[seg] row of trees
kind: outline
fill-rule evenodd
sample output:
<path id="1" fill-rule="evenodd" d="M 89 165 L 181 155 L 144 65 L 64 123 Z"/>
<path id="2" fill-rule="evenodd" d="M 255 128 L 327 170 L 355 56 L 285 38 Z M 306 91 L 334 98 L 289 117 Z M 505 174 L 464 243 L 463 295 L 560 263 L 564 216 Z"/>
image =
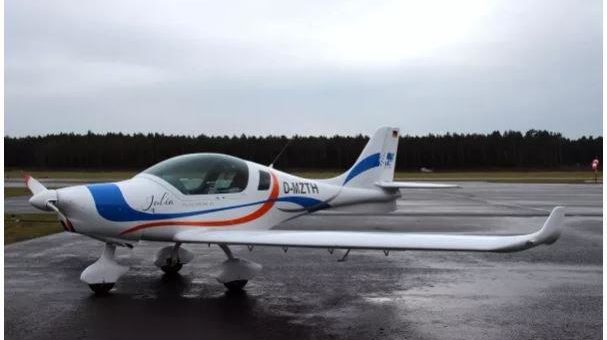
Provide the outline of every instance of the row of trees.
<path id="1" fill-rule="evenodd" d="M 90 133 L 82 135 L 65 133 L 33 137 L 5 137 L 5 166 L 25 168 L 68 169 L 142 169 L 162 160 L 179 154 L 199 152 L 215 152 L 229 154 L 268 165 L 290 139 L 283 136 L 256 137 L 252 136 L 183 136 L 156 134 L 128 134 L 116 133 L 98 134 Z M 586 167 L 596 155 L 602 159 L 602 137 L 583 137 L 576 139 L 565 138 L 560 134 L 546 131 L 530 130 L 525 133 L 510 131 L 502 133 L 496 131 L 490 134 L 455 134 L 416 136 L 401 136 L 396 169 L 403 170 L 424 167 L 440 169 L 534 168 L 545 169 L 571 167 Z M 274 165 L 281 169 L 346 169 L 354 162 L 367 141 L 368 137 L 358 136 L 308 137 L 295 136 L 286 150 Z"/>

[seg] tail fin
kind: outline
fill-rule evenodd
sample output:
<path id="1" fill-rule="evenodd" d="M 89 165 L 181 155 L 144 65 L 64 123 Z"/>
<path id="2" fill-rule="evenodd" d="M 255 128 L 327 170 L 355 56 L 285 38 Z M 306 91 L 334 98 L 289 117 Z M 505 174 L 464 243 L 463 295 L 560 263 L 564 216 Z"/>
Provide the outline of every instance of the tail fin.
<path id="1" fill-rule="evenodd" d="M 382 181 L 390 182 L 393 180 L 399 136 L 399 128 L 383 127 L 377 130 L 371 138 L 354 164 L 348 171 L 337 177 L 326 180 L 327 183 L 351 187 L 366 188 L 377 188 L 374 183 Z"/>

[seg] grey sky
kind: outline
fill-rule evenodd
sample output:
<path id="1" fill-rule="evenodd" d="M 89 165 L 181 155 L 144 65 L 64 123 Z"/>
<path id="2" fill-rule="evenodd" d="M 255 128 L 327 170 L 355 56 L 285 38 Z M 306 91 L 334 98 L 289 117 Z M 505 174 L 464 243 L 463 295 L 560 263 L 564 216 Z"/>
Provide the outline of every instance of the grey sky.
<path id="1" fill-rule="evenodd" d="M 602 3 L 596 0 L 487 1 L 483 0 L 439 1 L 167 1 L 29 1 L 9 0 L 5 1 L 5 134 L 13 136 L 75 131 L 161 132 L 179 134 L 298 134 L 371 133 L 378 125 L 398 125 L 405 134 L 541 129 L 557 131 L 571 137 L 602 134 Z"/>

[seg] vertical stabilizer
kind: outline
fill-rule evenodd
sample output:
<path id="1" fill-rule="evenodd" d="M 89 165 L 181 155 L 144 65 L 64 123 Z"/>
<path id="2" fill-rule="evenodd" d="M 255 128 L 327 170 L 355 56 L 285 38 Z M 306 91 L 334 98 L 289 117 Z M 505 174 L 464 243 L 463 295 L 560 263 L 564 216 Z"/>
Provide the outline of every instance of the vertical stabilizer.
<path id="1" fill-rule="evenodd" d="M 399 137 L 399 132 L 398 128 L 382 127 L 375 132 L 352 167 L 340 176 L 325 181 L 335 185 L 364 188 L 375 188 L 375 182 L 391 182 L 394 177 L 394 173 Z"/>

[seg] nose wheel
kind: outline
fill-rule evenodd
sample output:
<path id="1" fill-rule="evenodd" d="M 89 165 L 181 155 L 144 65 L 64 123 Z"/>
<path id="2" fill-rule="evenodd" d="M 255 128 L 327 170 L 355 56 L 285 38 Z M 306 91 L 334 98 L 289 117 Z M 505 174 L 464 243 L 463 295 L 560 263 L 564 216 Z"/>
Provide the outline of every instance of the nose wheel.
<path id="1" fill-rule="evenodd" d="M 117 280 L 128 271 L 128 267 L 118 264 L 115 259 L 115 253 L 116 247 L 114 244 L 106 243 L 102 254 L 99 259 L 83 271 L 80 278 L 83 282 L 88 284 L 92 291 L 97 295 L 103 295 L 108 293 L 114 286 Z"/>

